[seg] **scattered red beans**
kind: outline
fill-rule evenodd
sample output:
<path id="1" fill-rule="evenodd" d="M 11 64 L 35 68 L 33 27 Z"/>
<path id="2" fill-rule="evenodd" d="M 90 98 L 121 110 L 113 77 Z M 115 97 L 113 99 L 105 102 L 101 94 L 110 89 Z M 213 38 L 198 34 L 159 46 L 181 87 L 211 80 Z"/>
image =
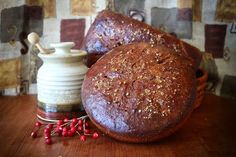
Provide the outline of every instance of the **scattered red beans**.
<path id="1" fill-rule="evenodd" d="M 85 140 L 86 142 L 86 136 L 85 135 L 81 135 L 80 138 L 80 140 L 84 142 Z"/>
<path id="2" fill-rule="evenodd" d="M 64 132 L 63 130 L 62 135 L 63 137 L 67 137 L 68 136 L 68 132 L 66 131 Z"/>
<path id="3" fill-rule="evenodd" d="M 96 132 L 94 132 L 92 136 L 93 139 L 97 139 L 99 136 L 100 135 Z"/>
<path id="4" fill-rule="evenodd" d="M 68 130 L 65 126 L 62 131 L 65 132 L 69 131 Z"/>
<path id="5" fill-rule="evenodd" d="M 40 122 L 36 122 L 35 125 L 36 127 L 40 127 L 42 124 Z"/>
<path id="6" fill-rule="evenodd" d="M 78 126 L 77 130 L 80 131 L 84 130 L 83 129 L 83 127 L 82 126 Z"/>
<path id="7" fill-rule="evenodd" d="M 79 126 L 83 125 L 83 120 L 79 120 L 78 123 L 78 125 L 81 125 Z"/>
<path id="8" fill-rule="evenodd" d="M 59 120 L 56 122 L 47 124 L 43 124 L 40 122 L 36 122 L 35 125 L 36 129 L 33 130 L 31 134 L 31 137 L 34 138 L 38 137 L 38 133 L 37 133 L 40 129 L 41 126 L 44 125 L 43 133 L 45 141 L 45 143 L 49 145 L 52 144 L 52 138 L 57 135 L 58 136 L 68 137 L 72 137 L 76 134 L 78 134 L 80 136 L 80 140 L 84 142 L 85 140 L 86 142 L 87 137 L 90 136 L 94 139 L 97 139 L 99 136 L 100 135 L 96 132 L 91 133 L 91 130 L 89 130 L 89 126 L 90 126 L 89 122 L 85 120 L 88 116 L 84 116 L 84 117 L 70 119 L 66 118 L 62 119 L 64 120 Z"/>
<path id="9" fill-rule="evenodd" d="M 70 130 L 71 132 L 75 133 L 76 132 L 76 128 L 75 127 L 71 127 Z"/>
<path id="10" fill-rule="evenodd" d="M 90 130 L 89 129 L 85 129 L 84 132 L 85 134 L 89 134 L 90 132 Z"/>
<path id="11" fill-rule="evenodd" d="M 74 136 L 75 132 L 69 131 L 68 132 L 68 136 L 70 137 Z"/>
<path id="12" fill-rule="evenodd" d="M 59 126 L 63 124 L 63 120 L 58 120 L 57 126 L 58 125 Z"/>
<path id="13" fill-rule="evenodd" d="M 46 140 L 45 138 L 45 143 L 49 145 L 53 143 L 52 142 L 51 138 L 47 138 Z"/>
<path id="14" fill-rule="evenodd" d="M 89 127 L 89 123 L 87 121 L 85 124 L 86 127 Z"/>
<path id="15" fill-rule="evenodd" d="M 51 123 L 47 125 L 47 128 L 51 129 L 49 130 L 53 129 L 53 124 Z"/>
<path id="16" fill-rule="evenodd" d="M 70 124 L 70 128 L 73 127 L 75 127 L 76 123 L 71 122 L 73 123 Z"/>
<path id="17" fill-rule="evenodd" d="M 49 128 L 45 128 L 44 130 L 44 134 L 52 133 L 51 132 L 51 130 Z"/>
<path id="18" fill-rule="evenodd" d="M 31 134 L 32 139 L 33 138 L 36 138 L 37 136 L 37 132 L 34 132 L 34 130 Z"/>
<path id="19" fill-rule="evenodd" d="M 66 123 L 70 121 L 68 120 L 70 119 L 66 118 L 63 120 L 65 124 Z"/>
<path id="20" fill-rule="evenodd" d="M 77 118 L 73 118 L 72 121 L 72 123 L 76 124 L 77 122 L 78 124 L 78 119 Z"/>

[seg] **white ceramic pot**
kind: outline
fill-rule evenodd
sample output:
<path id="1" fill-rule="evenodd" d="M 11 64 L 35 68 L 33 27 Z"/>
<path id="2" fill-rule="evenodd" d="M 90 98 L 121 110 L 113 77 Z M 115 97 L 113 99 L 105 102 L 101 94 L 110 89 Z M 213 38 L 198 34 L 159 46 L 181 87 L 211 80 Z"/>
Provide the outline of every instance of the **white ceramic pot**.
<path id="1" fill-rule="evenodd" d="M 76 50 L 70 50 L 75 44 L 72 42 L 65 42 L 63 43 L 59 43 L 51 44 L 51 47 L 55 48 L 55 52 L 46 54 L 47 53 L 39 53 L 39 57 L 43 60 L 43 64 L 38 71 L 37 79 L 38 99 L 38 118 L 45 120 L 53 120 L 62 119 L 66 117 L 70 118 L 74 117 L 78 117 L 77 112 L 83 110 L 81 99 L 81 87 L 84 77 L 84 76 L 88 69 L 83 63 L 83 59 L 86 55 L 86 51 Z"/>

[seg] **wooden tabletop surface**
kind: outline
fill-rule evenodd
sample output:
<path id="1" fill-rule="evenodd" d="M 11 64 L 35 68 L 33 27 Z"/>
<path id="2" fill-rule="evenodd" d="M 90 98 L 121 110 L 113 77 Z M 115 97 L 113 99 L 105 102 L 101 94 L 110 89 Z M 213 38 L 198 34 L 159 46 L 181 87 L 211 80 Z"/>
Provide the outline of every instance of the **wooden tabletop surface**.
<path id="1" fill-rule="evenodd" d="M 206 95 L 201 106 L 193 112 L 190 118 L 184 126 L 174 134 L 158 142 L 149 144 L 131 144 L 119 142 L 106 136 L 102 136 L 98 139 L 89 139 L 84 142 L 80 141 L 78 136 L 72 137 L 57 137 L 53 138 L 54 143 L 51 145 L 44 144 L 44 137 L 39 137 L 33 140 L 30 136 L 33 127 L 36 120 L 36 96 L 0 97 L 0 157 L 17 156 L 38 157 L 36 156 L 65 157 L 73 156 L 80 157 L 87 156 L 96 157 L 100 156 L 111 157 L 121 156 L 138 157 L 152 156 L 169 157 L 182 157 L 186 156 L 197 157 L 203 157 L 208 156 L 215 157 L 236 156 L 236 102 L 232 100 L 228 100 L 214 95 Z"/>

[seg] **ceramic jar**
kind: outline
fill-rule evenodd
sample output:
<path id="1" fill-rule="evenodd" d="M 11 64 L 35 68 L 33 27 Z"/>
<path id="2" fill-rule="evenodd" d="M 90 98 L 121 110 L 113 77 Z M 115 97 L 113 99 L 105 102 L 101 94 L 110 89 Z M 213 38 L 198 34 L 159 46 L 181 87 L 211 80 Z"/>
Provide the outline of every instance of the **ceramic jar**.
<path id="1" fill-rule="evenodd" d="M 75 44 L 72 42 L 65 42 L 63 43 L 59 43 L 51 44 L 51 47 L 55 48 L 55 52 L 51 53 L 39 53 L 39 57 L 43 60 L 43 64 L 38 71 L 37 79 L 38 101 L 38 106 L 37 115 L 39 119 L 47 121 L 62 119 L 66 117 L 71 118 L 80 116 L 81 112 L 83 109 L 81 99 L 81 87 L 84 77 L 84 76 L 88 69 L 83 63 L 83 59 L 86 55 L 86 51 L 76 50 L 70 50 Z"/>

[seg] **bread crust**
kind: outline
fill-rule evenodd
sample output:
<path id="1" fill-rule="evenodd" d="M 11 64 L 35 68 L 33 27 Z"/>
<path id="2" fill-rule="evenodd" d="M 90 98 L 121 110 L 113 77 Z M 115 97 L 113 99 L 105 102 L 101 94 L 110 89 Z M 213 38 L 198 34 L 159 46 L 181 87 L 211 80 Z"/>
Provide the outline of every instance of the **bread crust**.
<path id="1" fill-rule="evenodd" d="M 180 40 L 171 35 L 144 23 L 125 16 L 124 15 L 107 10 L 102 10 L 97 16 L 95 20 L 91 26 L 84 40 L 82 45 L 82 49 L 86 50 L 88 53 L 88 59 L 87 64 L 90 66 L 95 63 L 97 59 L 101 57 L 104 54 L 116 47 L 126 44 L 136 42 L 147 42 L 153 45 L 157 44 L 161 44 L 171 49 L 179 55 L 187 57 L 192 63 L 196 70 L 200 63 L 202 56 L 200 52 L 197 48 L 192 46 L 187 43 Z"/>
<path id="2" fill-rule="evenodd" d="M 155 141 L 171 134 L 177 130 L 186 120 L 192 112 L 196 93 L 196 83 L 194 67 L 190 61 L 184 57 L 178 55 L 170 49 L 162 45 L 152 45 L 142 42 L 140 43 L 134 43 L 117 47 L 112 50 L 99 59 L 89 70 L 86 75 L 82 87 L 82 101 L 86 112 L 94 124 L 105 133 L 118 140 L 137 143 L 142 143 Z"/>

